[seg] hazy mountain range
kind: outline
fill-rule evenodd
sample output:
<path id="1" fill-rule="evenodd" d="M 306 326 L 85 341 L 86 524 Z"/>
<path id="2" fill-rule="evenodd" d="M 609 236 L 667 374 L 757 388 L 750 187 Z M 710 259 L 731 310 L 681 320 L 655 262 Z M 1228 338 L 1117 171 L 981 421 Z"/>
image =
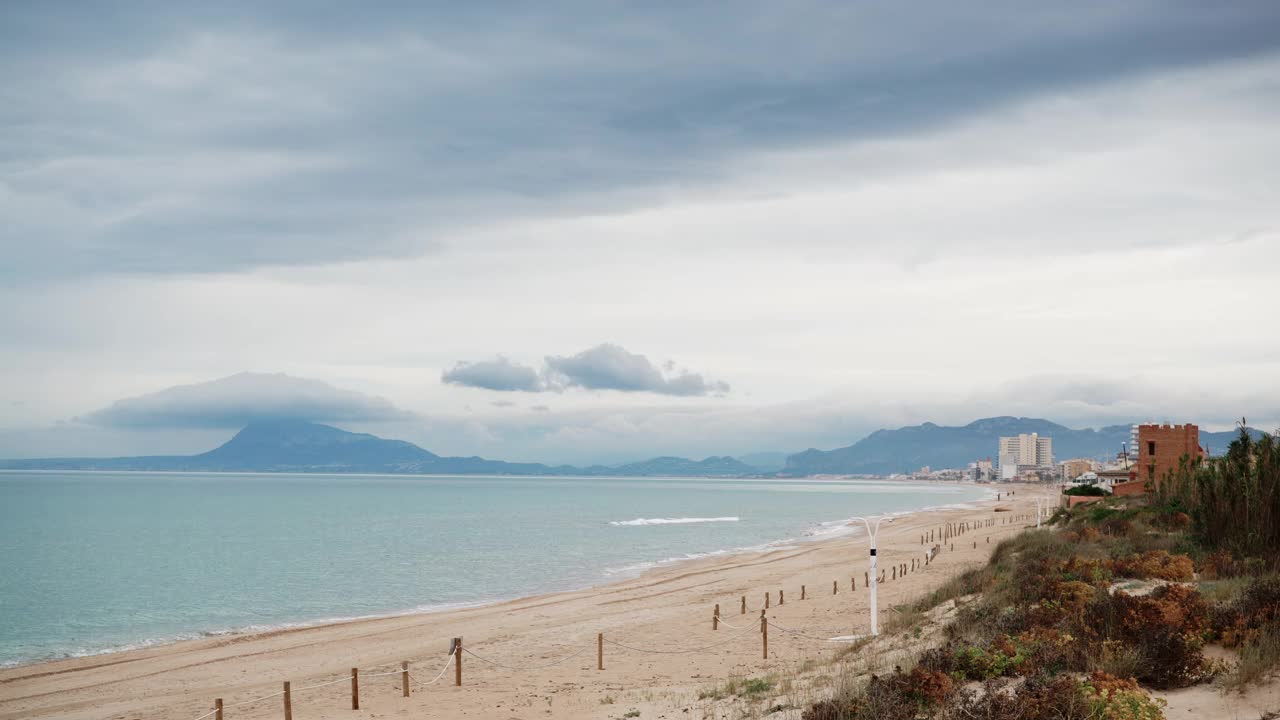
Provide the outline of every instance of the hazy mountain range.
<path id="1" fill-rule="evenodd" d="M 264 420 L 250 423 L 224 444 L 208 452 L 189 456 L 156 456 L 109 458 L 73 458 L 0 461 L 2 469 L 246 472 L 324 472 L 367 473 L 644 476 L 653 475 L 734 476 L 758 474 L 760 470 L 730 457 L 711 457 L 698 461 L 669 456 L 615 466 L 551 466 L 539 463 L 515 463 L 476 457 L 442 457 L 411 443 L 341 430 L 335 427 L 298 420 Z"/>
<path id="2" fill-rule="evenodd" d="M 617 476 L 745 476 L 777 473 L 792 476 L 823 474 L 887 474 L 911 472 L 924 466 L 935 468 L 960 468 L 977 459 L 995 455 L 998 437 L 1033 432 L 1052 437 L 1056 458 L 1112 458 L 1129 438 L 1130 424 L 1077 431 L 1043 419 L 1004 416 L 978 420 L 964 426 L 940 426 L 932 423 L 878 431 L 849 446 L 827 451 L 812 449 L 785 457 L 782 453 L 757 453 L 739 458 L 715 456 L 697 460 L 668 456 L 613 466 L 594 465 L 586 467 L 509 462 L 478 457 L 441 457 L 412 443 L 345 431 L 334 427 L 298 420 L 264 420 L 250 423 L 223 445 L 200 455 L 0 460 L 0 469 L 249 472 L 304 472 Z M 1236 433 L 1201 433 L 1201 443 L 1214 454 L 1222 453 Z"/>

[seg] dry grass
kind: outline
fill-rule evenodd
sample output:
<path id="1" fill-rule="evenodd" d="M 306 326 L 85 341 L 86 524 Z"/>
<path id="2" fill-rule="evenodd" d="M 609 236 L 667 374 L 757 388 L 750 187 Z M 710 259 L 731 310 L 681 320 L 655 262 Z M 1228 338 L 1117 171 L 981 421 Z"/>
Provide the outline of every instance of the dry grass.
<path id="1" fill-rule="evenodd" d="M 1280 634 L 1272 633 L 1264 633 L 1240 646 L 1238 659 L 1232 668 L 1221 676 L 1219 680 L 1223 687 L 1229 690 L 1243 691 L 1248 685 L 1263 682 L 1271 678 L 1280 666 Z"/>

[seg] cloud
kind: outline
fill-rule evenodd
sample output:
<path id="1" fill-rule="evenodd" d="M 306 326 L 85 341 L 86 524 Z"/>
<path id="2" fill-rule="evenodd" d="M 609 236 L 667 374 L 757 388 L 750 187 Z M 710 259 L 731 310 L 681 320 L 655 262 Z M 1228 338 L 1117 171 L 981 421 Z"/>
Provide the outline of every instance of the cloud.
<path id="1" fill-rule="evenodd" d="M 548 385 L 559 388 L 576 387 L 592 390 L 614 390 L 624 392 L 649 392 L 666 395 L 685 396 L 721 395 L 730 391 L 728 383 L 705 380 L 702 375 L 684 370 L 676 370 L 674 364 L 668 362 L 661 371 L 645 356 L 632 353 L 617 345 L 605 343 L 569 357 L 549 356 L 546 360 Z"/>
<path id="2" fill-rule="evenodd" d="M 975 8 L 937 0 L 922 8 L 870 3 L 805 3 L 785 14 L 767 0 L 735 4 L 733 23 L 716 6 L 550 2 L 494 14 L 453 4 L 398 4 L 380 11 L 335 7 L 319 13 L 305 3 L 243 4 L 221 15 L 193 12 L 189 3 L 113 3 L 111 11 L 81 16 L 57 3 L 0 3 L 0 106 L 8 112 L 0 145 L 0 242 L 12 276 L 148 272 L 209 272 L 424 254 L 447 230 L 491 221 L 645 206 L 672 187 L 724 177 L 741 154 L 857 139 L 889 138 L 958 121 L 1030 96 L 1068 94 L 1083 85 L 1158 70 L 1234 59 L 1276 49 L 1280 14 L 1271 0 L 1218 3 L 1033 3 Z"/>
<path id="3" fill-rule="evenodd" d="M 451 384 L 501 391 L 516 391 L 537 392 L 543 389 L 543 384 L 537 372 L 531 368 L 515 363 L 504 357 L 500 357 L 493 361 L 461 362 L 442 374 L 442 381 Z"/>
<path id="4" fill-rule="evenodd" d="M 615 344 L 605 343 L 571 356 L 548 356 L 541 371 L 501 357 L 493 361 L 461 362 L 443 373 L 441 380 L 445 383 L 499 391 L 560 392 L 571 387 L 592 390 L 609 390 L 632 393 L 642 392 L 675 396 L 725 395 L 730 389 L 729 383 L 707 380 L 700 374 L 681 369 L 669 360 L 660 368 L 643 355 L 632 353 Z"/>
<path id="5" fill-rule="evenodd" d="M 323 382 L 284 375 L 246 372 L 208 382 L 174 387 L 149 394 L 121 400 L 78 419 L 92 425 L 126 429 L 235 428 L 256 420 L 284 418 L 333 422 L 386 422 L 412 419 L 414 414 L 397 408 L 385 399 L 333 387 Z"/>

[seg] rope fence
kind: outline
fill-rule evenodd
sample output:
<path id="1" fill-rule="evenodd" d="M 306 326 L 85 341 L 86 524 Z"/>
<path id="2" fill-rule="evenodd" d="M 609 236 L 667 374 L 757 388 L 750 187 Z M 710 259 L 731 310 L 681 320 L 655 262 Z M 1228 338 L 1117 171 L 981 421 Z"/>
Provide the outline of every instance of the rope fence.
<path id="1" fill-rule="evenodd" d="M 830 633 L 811 628 L 798 628 L 780 624 L 765 614 L 771 608 L 776 612 L 786 607 L 784 590 L 777 590 L 777 605 L 771 605 L 771 592 L 765 592 L 759 620 L 740 624 L 731 623 L 722 617 L 720 604 L 715 604 L 712 614 L 712 631 L 718 631 L 721 625 L 732 632 L 721 640 L 698 646 L 648 647 L 632 642 L 622 642 L 598 633 L 594 642 L 577 649 L 561 647 L 568 653 L 554 659 L 537 662 L 513 663 L 493 659 L 464 646 L 461 637 L 454 638 L 440 668 L 430 680 L 410 670 L 410 661 L 402 661 L 399 669 L 364 674 L 365 680 L 401 675 L 402 697 L 410 697 L 412 686 L 425 689 L 440 683 L 452 665 L 455 671 L 455 686 L 462 686 L 464 654 L 490 667 L 517 672 L 544 669 L 564 664 L 585 655 L 594 647 L 597 652 L 597 670 L 603 671 L 605 644 L 629 652 L 657 655 L 681 655 L 705 652 L 727 646 L 751 634 L 760 634 L 763 659 L 769 659 L 768 632 L 771 627 L 788 637 L 819 643 L 851 643 L 865 639 L 866 635 Z M 1033 516 L 1010 513 L 974 521 L 950 522 L 921 533 L 920 544 L 928 547 L 921 556 L 880 569 L 874 579 L 864 572 L 864 588 L 898 579 L 927 568 L 948 548 L 954 551 L 954 540 L 976 530 L 1033 521 Z M 213 708 L 191 720 L 224 720 L 225 711 L 283 697 L 283 719 L 292 720 L 292 699 L 296 693 L 320 689 L 343 683 L 351 683 L 351 709 L 358 710 L 360 706 L 359 669 L 352 667 L 350 675 L 295 688 L 286 680 L 281 691 L 229 704 L 217 697 Z M 806 585 L 801 585 L 798 597 L 802 601 L 813 599 L 823 593 L 808 593 Z M 741 595 L 739 614 L 744 616 L 748 613 L 747 595 Z M 838 579 L 832 582 L 832 596 L 839 595 L 840 583 Z M 857 577 L 849 577 L 850 592 L 858 589 Z"/>

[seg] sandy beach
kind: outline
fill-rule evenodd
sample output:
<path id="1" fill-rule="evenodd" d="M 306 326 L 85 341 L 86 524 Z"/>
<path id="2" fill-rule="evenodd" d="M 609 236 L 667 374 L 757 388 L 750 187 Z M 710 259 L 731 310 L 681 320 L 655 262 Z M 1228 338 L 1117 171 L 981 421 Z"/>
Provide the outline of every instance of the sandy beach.
<path id="1" fill-rule="evenodd" d="M 777 550 L 696 560 L 652 570 L 637 578 L 591 589 L 526 598 L 475 608 L 356 621 L 272 632 L 215 637 L 144 649 L 17 667 L 0 671 L 0 719 L 138 720 L 156 718 L 195 720 L 213 710 L 215 697 L 224 699 L 224 718 L 282 718 L 282 683 L 289 680 L 294 718 L 404 717 L 617 718 L 632 704 L 675 708 L 668 717 L 702 717 L 701 713 L 683 714 L 679 705 L 696 700 L 699 690 L 730 675 L 758 675 L 783 664 L 829 656 L 845 645 L 825 639 L 868 632 L 868 596 L 862 577 L 867 565 L 867 540 L 861 533 Z M 1036 495 L 1051 496 L 1051 489 L 1017 485 L 1017 495 L 956 508 L 924 511 L 885 520 L 879 539 L 879 566 L 887 571 L 897 563 L 923 562 L 922 535 L 954 522 L 977 525 L 928 565 L 879 586 L 880 622 L 890 619 L 895 606 L 922 595 L 961 571 L 984 563 L 997 542 L 1035 521 L 1011 522 L 1014 515 L 1034 516 Z M 452 637 L 464 638 L 463 685 L 457 688 L 447 652 Z M 771 628 L 768 659 L 763 659 L 759 617 L 768 592 L 770 621 L 795 633 Z M 402 697 L 400 665 L 410 660 L 412 697 Z M 360 710 L 352 710 L 351 668 L 359 668 Z M 597 669 L 597 633 L 604 633 L 603 670 Z M 724 623 L 712 630 L 713 607 L 719 603 Z"/>

